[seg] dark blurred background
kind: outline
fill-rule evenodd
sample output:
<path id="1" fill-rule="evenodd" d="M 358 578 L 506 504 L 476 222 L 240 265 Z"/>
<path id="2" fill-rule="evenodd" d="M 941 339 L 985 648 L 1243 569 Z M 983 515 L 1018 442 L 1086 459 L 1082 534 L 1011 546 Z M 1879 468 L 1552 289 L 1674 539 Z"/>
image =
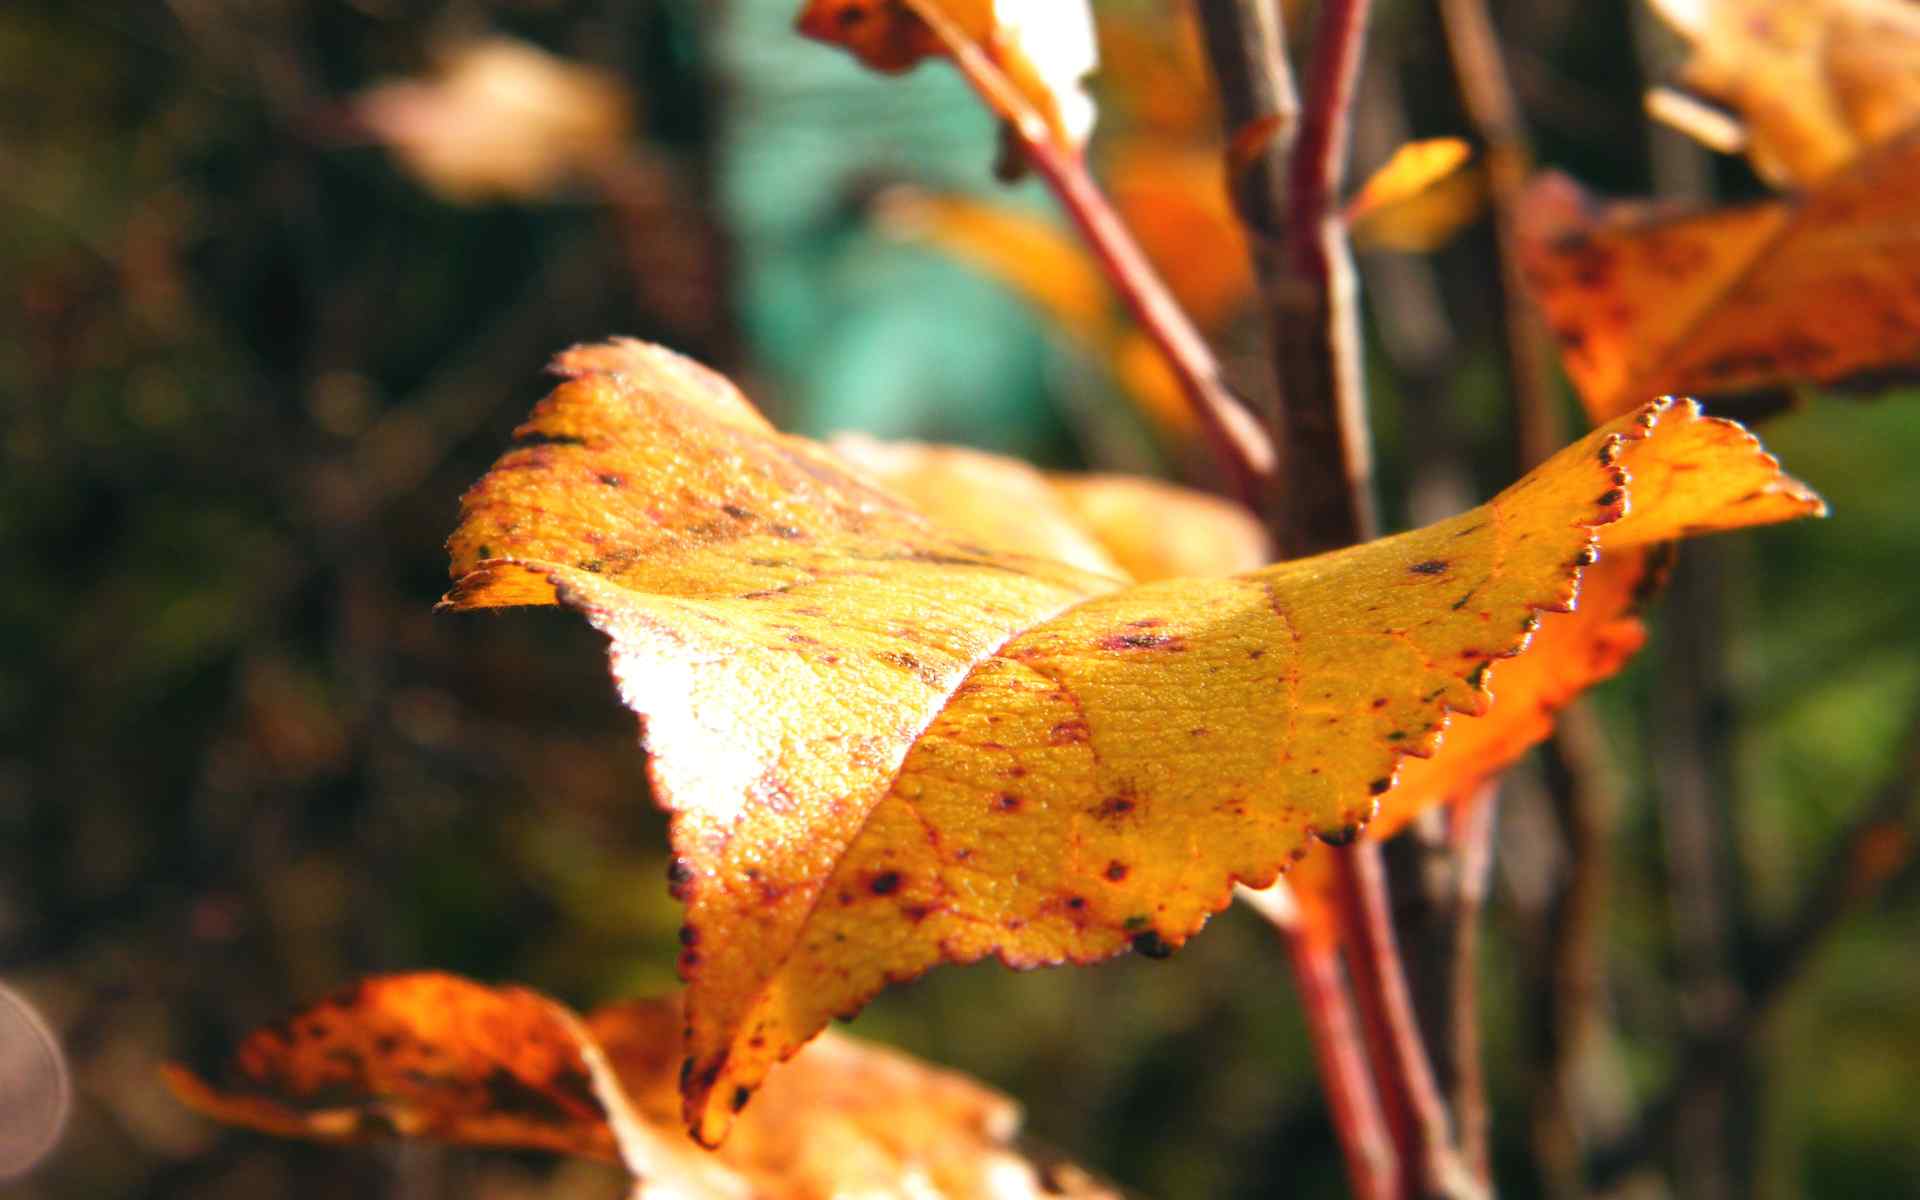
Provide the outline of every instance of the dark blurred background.
<path id="1" fill-rule="evenodd" d="M 1187 436 L 1107 313 L 1088 314 L 1069 261 L 1012 272 L 955 232 L 994 218 L 1044 237 L 1059 230 L 1043 192 L 994 180 L 994 126 L 944 66 L 884 79 L 790 33 L 797 0 L 170 0 L 12 0 L 0 8 L 0 845 L 0 976 L 41 1008 L 70 1054 L 78 1096 L 63 1148 L 10 1196 L 615 1197 L 614 1170 L 414 1145 L 326 1150 L 213 1128 L 167 1096 L 155 1065 L 214 1059 L 245 1031 L 361 973 L 430 967 L 531 984 L 577 1005 L 672 986 L 678 910 L 665 893 L 664 823 L 649 801 L 633 720 L 613 697 L 597 636 L 560 611 L 434 617 L 456 503 L 543 389 L 542 364 L 566 344 L 620 333 L 660 340 L 727 369 L 785 426 L 957 440 L 1073 465 L 1180 473 L 1194 461 Z M 1689 547 L 1648 655 L 1598 696 L 1602 848 L 1613 851 L 1598 1024 L 1577 1050 L 1584 1143 L 1614 1195 L 1920 1196 L 1920 884 L 1904 869 L 1872 897 L 1816 888 L 1861 813 L 1898 780 L 1920 707 L 1916 398 L 1804 397 L 1766 428 L 1770 447 L 1833 502 L 1833 519 Z M 1258 919 L 1233 910 L 1174 960 L 1033 973 L 949 968 L 880 999 L 854 1028 L 980 1075 L 1022 1098 L 1033 1133 L 1144 1193 L 1174 1198 L 1342 1194 L 1341 1171 L 1280 950 Z M 1373 383 L 1388 510 L 1399 518 L 1483 499 L 1512 475 L 1494 244 L 1483 221 L 1429 258 L 1366 256 Z M 1218 225 L 1213 113 L 1176 5 L 1099 3 L 1106 68 L 1095 162 L 1251 392 L 1261 377 L 1240 249 Z M 1544 160 L 1609 191 L 1740 196 L 1752 178 L 1646 126 L 1639 91 L 1674 50 L 1625 4 L 1494 4 L 1516 85 Z M 1541 1013 L 1568 842 L 1552 811 L 1553 773 L 1529 765 L 1507 787 L 1483 995 L 1499 1175 L 1505 1195 L 1570 1194 L 1541 1161 L 1540 1088 L 1554 1055 Z M 1401 138 L 1466 131 L 1433 8 L 1398 0 L 1379 5 L 1355 165 L 1369 169 Z M 1896 803 L 1879 852 L 1906 856 Z"/>

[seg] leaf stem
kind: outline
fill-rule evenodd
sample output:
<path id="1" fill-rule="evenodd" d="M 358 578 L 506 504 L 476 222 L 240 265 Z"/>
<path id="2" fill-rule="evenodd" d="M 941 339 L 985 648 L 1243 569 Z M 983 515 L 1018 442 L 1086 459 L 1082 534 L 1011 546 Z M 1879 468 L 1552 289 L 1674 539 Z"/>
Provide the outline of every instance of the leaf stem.
<path id="1" fill-rule="evenodd" d="M 990 56 L 935 5 L 922 0 L 903 0 L 939 38 L 970 85 L 1003 121 L 1095 254 L 1122 299 L 1170 364 L 1217 458 L 1229 474 L 1236 497 L 1256 510 L 1278 462 L 1273 443 L 1258 421 L 1232 394 L 1212 349 L 1173 296 L 1092 177 L 1080 152 L 1057 141 L 1050 125 Z"/>

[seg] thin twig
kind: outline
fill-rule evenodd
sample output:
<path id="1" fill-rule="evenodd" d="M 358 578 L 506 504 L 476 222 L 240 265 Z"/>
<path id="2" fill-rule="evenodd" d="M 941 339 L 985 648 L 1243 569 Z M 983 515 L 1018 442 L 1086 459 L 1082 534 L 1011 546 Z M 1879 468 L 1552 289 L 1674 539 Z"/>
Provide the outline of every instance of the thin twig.
<path id="1" fill-rule="evenodd" d="M 1339 1137 L 1351 1192 L 1359 1200 L 1398 1200 L 1403 1191 L 1401 1160 L 1374 1082 L 1351 992 L 1342 973 L 1338 939 L 1304 926 L 1298 904 L 1284 878 L 1265 890 L 1238 889 L 1238 898 L 1266 918 L 1285 943 L 1327 1099 L 1332 1123 Z"/>
<path id="2" fill-rule="evenodd" d="M 1372 1077 L 1351 994 L 1342 975 L 1338 943 L 1322 938 L 1294 935 L 1285 939 L 1332 1119 L 1340 1138 L 1350 1188 L 1357 1200 L 1394 1200 L 1403 1194 L 1402 1167 Z"/>
<path id="3" fill-rule="evenodd" d="M 1714 1037 L 1717 1030 L 1746 1021 L 1748 1000 L 1733 967 L 1734 948 L 1740 938 L 1737 864 L 1728 852 L 1735 840 L 1728 684 L 1721 631 L 1726 628 L 1726 547 L 1710 543 L 1689 547 L 1675 570 L 1671 586 L 1653 750 L 1680 1021 L 1689 1042 Z M 1739 1182 L 1748 1157 L 1738 1149 L 1749 1106 L 1732 1082 L 1752 1067 L 1744 1044 L 1737 1048 L 1738 1065 L 1712 1075 L 1713 1086 L 1686 1090 L 1686 1102 L 1670 1115 L 1684 1150 L 1672 1161 L 1681 1194 L 1716 1200 L 1749 1193 Z"/>
<path id="4" fill-rule="evenodd" d="M 1484 143 L 1502 287 L 1510 387 L 1513 393 L 1517 455 L 1522 471 L 1543 462 L 1566 441 L 1565 424 L 1558 407 L 1555 383 L 1557 354 L 1547 328 L 1527 298 L 1516 252 L 1516 217 L 1518 200 L 1532 170 L 1532 155 L 1525 127 L 1485 0 L 1442 0 L 1440 9 L 1462 97 L 1469 116 Z"/>
<path id="5" fill-rule="evenodd" d="M 1334 851 L 1349 966 L 1377 1068 L 1388 1079 L 1382 1090 L 1405 1104 L 1410 1121 L 1411 1149 L 1407 1165 L 1418 1195 L 1463 1198 L 1485 1195 L 1485 1190 L 1468 1169 L 1458 1153 L 1452 1119 L 1436 1083 L 1414 1010 L 1394 933 L 1378 843 L 1364 839 Z"/>
<path id="6" fill-rule="evenodd" d="M 1496 779 L 1482 783 L 1474 793 L 1455 802 L 1449 809 L 1449 843 L 1454 852 L 1456 896 L 1452 996 L 1449 1017 L 1451 1080 L 1446 1092 L 1456 1124 L 1461 1156 L 1467 1168 L 1482 1187 L 1491 1190 L 1489 1115 L 1481 1050 L 1479 998 L 1479 947 L 1481 923 L 1493 857 L 1493 833 L 1499 806 L 1499 784 Z"/>
<path id="7" fill-rule="evenodd" d="M 1051 127 L 987 53 L 935 5 L 919 0 L 904 0 L 941 41 L 968 82 L 1006 125 L 1094 252 L 1126 305 L 1166 358 L 1239 499 L 1256 509 L 1278 462 L 1271 438 L 1228 388 L 1216 357 L 1122 222 L 1077 151 L 1058 142 Z"/>

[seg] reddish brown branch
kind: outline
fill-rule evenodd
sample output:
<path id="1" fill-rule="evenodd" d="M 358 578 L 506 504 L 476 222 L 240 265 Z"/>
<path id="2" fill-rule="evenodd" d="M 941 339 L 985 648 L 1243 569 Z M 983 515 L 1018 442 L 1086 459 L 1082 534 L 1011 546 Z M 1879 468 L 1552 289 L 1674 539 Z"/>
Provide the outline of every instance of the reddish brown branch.
<path id="1" fill-rule="evenodd" d="M 1381 1089 L 1407 1106 L 1409 1147 L 1405 1158 L 1417 1195 L 1462 1198 L 1485 1196 L 1487 1191 L 1464 1164 L 1456 1145 L 1453 1123 L 1435 1079 L 1400 960 L 1377 843 L 1364 840 L 1334 851 L 1344 934 L 1356 993 L 1368 1030 L 1375 1068 L 1385 1080 Z"/>
<path id="2" fill-rule="evenodd" d="M 936 34 L 970 85 L 1002 120 L 1084 237 L 1123 300 L 1170 364 L 1208 441 L 1229 476 L 1236 496 L 1255 509 L 1278 462 L 1269 435 L 1229 391 L 1212 350 L 1172 295 L 1088 171 L 1082 155 L 1055 139 L 1054 131 L 990 57 L 936 6 L 919 0 L 905 1 Z"/>
<path id="3" fill-rule="evenodd" d="M 1357 1200 L 1393 1200 L 1403 1194 L 1401 1162 L 1374 1084 L 1351 995 L 1341 972 L 1337 943 L 1296 933 L 1284 935 L 1333 1123 L 1339 1136 L 1350 1188 Z"/>
<path id="4" fill-rule="evenodd" d="M 1448 1029 L 1452 1067 L 1448 1099 L 1456 1122 L 1461 1158 L 1481 1187 L 1491 1188 L 1488 1103 L 1486 1097 L 1479 1022 L 1479 946 L 1482 915 L 1492 863 L 1493 833 L 1499 802 L 1499 783 L 1491 780 L 1451 807 L 1449 818 L 1449 843 L 1454 854 L 1456 881 L 1451 989 Z"/>

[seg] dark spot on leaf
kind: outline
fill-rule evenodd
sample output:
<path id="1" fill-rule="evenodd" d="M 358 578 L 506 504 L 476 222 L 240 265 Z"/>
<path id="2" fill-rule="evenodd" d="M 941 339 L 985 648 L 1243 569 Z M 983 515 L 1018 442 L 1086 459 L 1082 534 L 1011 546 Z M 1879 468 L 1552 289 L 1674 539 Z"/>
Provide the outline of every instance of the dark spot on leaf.
<path id="1" fill-rule="evenodd" d="M 609 487 L 616 488 L 623 487 L 624 481 L 621 476 L 613 473 L 601 473 L 598 477 L 601 483 Z"/>
<path id="2" fill-rule="evenodd" d="M 774 525 L 771 529 L 772 533 L 778 537 L 789 540 L 795 540 L 804 537 L 803 531 L 796 527 L 785 525 Z"/>
<path id="3" fill-rule="evenodd" d="M 1386 707 L 1389 702 L 1387 697 L 1378 697 L 1371 702 L 1374 709 L 1380 709 Z"/>
<path id="4" fill-rule="evenodd" d="M 1352 844 L 1361 834 L 1362 826 L 1358 824 L 1351 824 L 1337 829 L 1324 831 L 1314 830 L 1316 838 L 1327 845 L 1341 847 Z"/>
<path id="5" fill-rule="evenodd" d="M 1076 910 L 1084 909 L 1087 903 L 1084 897 L 1076 896 L 1068 897 L 1067 904 L 1068 908 Z"/>
<path id="6" fill-rule="evenodd" d="M 1392 781 L 1388 778 L 1380 778 L 1372 781 L 1369 785 L 1369 793 L 1376 796 L 1384 794 L 1392 788 Z"/>
<path id="7" fill-rule="evenodd" d="M 491 545 L 483 544 L 477 548 L 476 555 L 479 559 L 487 559 L 493 557 Z"/>
<path id="8" fill-rule="evenodd" d="M 1573 562 L 1579 566 L 1591 566 L 1599 561 L 1599 551 L 1597 547 L 1590 545 L 1579 550 L 1574 557 Z"/>
<path id="9" fill-rule="evenodd" d="M 1123 928 L 1131 932 L 1145 928 L 1150 922 L 1150 918 L 1143 914 L 1136 914 L 1126 917 L 1123 923 Z"/>
<path id="10" fill-rule="evenodd" d="M 1119 817 L 1131 812 L 1136 807 L 1135 802 L 1132 798 L 1125 796 L 1115 796 L 1107 798 L 1096 810 L 1096 815 L 1104 817 Z"/>
<path id="11" fill-rule="evenodd" d="M 1437 559 L 1431 559 L 1414 564 L 1409 568 L 1412 573 L 1427 575 L 1436 575 L 1444 573 L 1449 567 L 1448 561 Z"/>
<path id="12" fill-rule="evenodd" d="M 1145 649 L 1165 649 L 1171 651 L 1180 651 L 1187 647 L 1183 638 L 1157 634 L 1136 633 L 1132 634 L 1113 634 L 1105 636 L 1097 643 L 1099 648 L 1109 650 Z"/>
<path id="13" fill-rule="evenodd" d="M 511 440 L 515 446 L 524 447 L 553 446 L 582 446 L 586 444 L 584 439 L 576 435 L 552 434 L 539 431 L 530 431 L 516 436 Z"/>
<path id="14" fill-rule="evenodd" d="M 1597 498 L 1597 503 L 1604 507 L 1610 507 L 1619 503 L 1624 497 L 1624 492 L 1618 488 L 1609 490 Z"/>
<path id="15" fill-rule="evenodd" d="M 1003 792 L 997 797 L 996 806 L 1003 811 L 1013 811 L 1018 809 L 1022 802 L 1019 796 L 1010 792 Z"/>
<path id="16" fill-rule="evenodd" d="M 1264 649 L 1255 649 L 1248 652 L 1248 656 L 1249 660 L 1257 660 L 1263 657 L 1265 653 Z"/>
<path id="17" fill-rule="evenodd" d="M 1050 731 L 1051 744 L 1058 745 L 1087 742 L 1091 735 L 1086 721 L 1076 719 L 1055 724 Z"/>
<path id="18" fill-rule="evenodd" d="M 1172 955 L 1175 948 L 1156 931 L 1148 930 L 1135 935 L 1132 941 L 1132 946 L 1135 951 L 1145 957 L 1156 959 L 1165 959 Z"/>
<path id="19" fill-rule="evenodd" d="M 729 503 L 721 505 L 721 509 L 724 514 L 738 521 L 745 521 L 754 519 L 752 511 L 738 505 Z"/>
<path id="20" fill-rule="evenodd" d="M 903 879 L 898 871 L 886 871 L 873 876 L 868 885 L 872 893 L 876 895 L 887 895 L 897 891 Z"/>
<path id="21" fill-rule="evenodd" d="M 746 1106 L 751 1096 L 751 1090 L 744 1086 L 736 1088 L 731 1098 L 730 1105 L 733 1111 L 739 1112 Z"/>
<path id="22" fill-rule="evenodd" d="M 691 947 L 697 945 L 699 941 L 699 930 L 689 925 L 682 925 L 678 932 L 678 938 L 683 946 Z"/>
<path id="23" fill-rule="evenodd" d="M 1124 880 L 1129 875 L 1129 868 L 1125 863 L 1115 860 L 1110 862 L 1105 869 L 1104 875 L 1109 881 L 1118 882 Z"/>

